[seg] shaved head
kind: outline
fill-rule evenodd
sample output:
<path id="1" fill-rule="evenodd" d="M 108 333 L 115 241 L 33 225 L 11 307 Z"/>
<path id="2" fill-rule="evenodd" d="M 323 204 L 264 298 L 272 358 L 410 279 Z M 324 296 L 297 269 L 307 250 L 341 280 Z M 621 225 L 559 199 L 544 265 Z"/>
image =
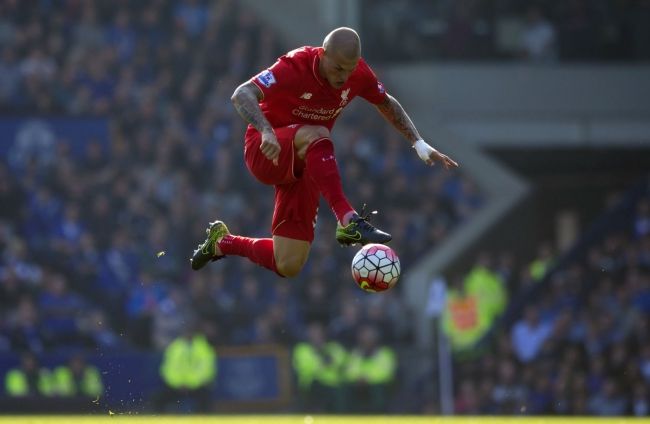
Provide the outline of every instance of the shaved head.
<path id="1" fill-rule="evenodd" d="M 359 58 L 361 54 L 361 46 L 360 39 L 356 31 L 347 27 L 340 27 L 330 32 L 325 38 L 323 42 L 323 48 L 326 53 L 336 55 L 349 60 L 354 60 Z"/>

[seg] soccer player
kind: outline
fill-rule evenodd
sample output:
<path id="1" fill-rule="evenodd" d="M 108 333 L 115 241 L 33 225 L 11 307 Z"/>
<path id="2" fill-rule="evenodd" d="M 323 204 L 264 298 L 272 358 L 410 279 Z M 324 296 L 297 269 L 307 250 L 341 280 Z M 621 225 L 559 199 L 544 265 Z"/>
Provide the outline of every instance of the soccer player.
<path id="1" fill-rule="evenodd" d="M 298 274 L 306 262 L 313 238 L 319 198 L 323 196 L 337 218 L 336 240 L 343 245 L 389 242 L 392 236 L 373 226 L 351 206 L 343 192 L 330 132 L 342 109 L 356 96 L 360 96 L 376 106 L 378 111 L 409 141 L 421 159 L 430 165 L 440 162 L 447 168 L 459 166 L 452 159 L 436 150 L 423 140 L 409 117 L 397 100 L 387 93 L 369 66 L 361 57 L 361 46 L 358 34 L 350 28 L 343 27 L 334 30 L 325 37 L 322 47 L 301 47 L 282 56 L 270 67 L 239 86 L 232 95 L 233 106 L 249 125 L 245 137 L 244 153 L 246 165 L 253 176 L 261 182 L 275 187 L 275 207 L 271 225 L 272 238 L 255 239 L 231 234 L 223 221 L 211 222 L 206 232 L 208 237 L 194 252 L 191 262 L 193 270 L 201 269 L 210 261 L 218 260 L 229 255 L 242 256 L 284 277 L 292 277 Z"/>

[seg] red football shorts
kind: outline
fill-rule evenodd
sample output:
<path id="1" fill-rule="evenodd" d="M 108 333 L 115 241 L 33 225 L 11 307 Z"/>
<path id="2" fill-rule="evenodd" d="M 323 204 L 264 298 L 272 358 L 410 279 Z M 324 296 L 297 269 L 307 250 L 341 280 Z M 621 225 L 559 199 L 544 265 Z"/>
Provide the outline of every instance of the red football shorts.
<path id="1" fill-rule="evenodd" d="M 275 203 L 271 229 L 271 234 L 298 240 L 312 242 L 314 237 L 314 229 L 319 201 L 319 193 L 312 180 L 308 176 L 304 161 L 298 158 L 294 143 L 294 137 L 301 125 L 293 125 L 274 129 L 276 136 L 281 148 L 277 166 L 265 157 L 259 148 L 261 143 L 261 134 L 256 130 L 249 127 L 245 137 L 244 156 L 247 167 L 253 176 L 262 183 L 275 186 Z"/>

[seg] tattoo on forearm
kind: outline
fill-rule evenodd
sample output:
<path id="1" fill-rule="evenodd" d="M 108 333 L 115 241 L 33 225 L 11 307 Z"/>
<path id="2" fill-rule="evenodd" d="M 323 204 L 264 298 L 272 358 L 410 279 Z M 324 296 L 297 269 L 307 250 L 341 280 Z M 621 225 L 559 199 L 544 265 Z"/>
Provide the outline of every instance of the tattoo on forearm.
<path id="1" fill-rule="evenodd" d="M 246 88 L 239 88 L 233 97 L 233 103 L 236 110 L 245 121 L 249 123 L 260 132 L 266 129 L 270 129 L 271 127 L 260 108 L 256 96 Z"/>
<path id="2" fill-rule="evenodd" d="M 388 95 L 386 101 L 376 106 L 378 109 L 387 120 L 401 133 L 410 141 L 413 142 L 421 138 L 411 119 L 398 101 L 392 96 Z"/>

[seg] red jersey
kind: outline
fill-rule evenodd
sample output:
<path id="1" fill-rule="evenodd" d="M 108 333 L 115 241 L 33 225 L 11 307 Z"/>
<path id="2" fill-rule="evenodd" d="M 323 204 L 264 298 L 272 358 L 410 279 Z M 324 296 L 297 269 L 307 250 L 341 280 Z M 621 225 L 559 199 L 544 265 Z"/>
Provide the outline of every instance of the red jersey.
<path id="1" fill-rule="evenodd" d="M 261 109 L 273 128 L 278 128 L 296 124 L 319 125 L 324 126 L 331 130 L 342 109 L 356 96 L 360 96 L 375 105 L 385 101 L 386 95 L 384 87 L 367 63 L 361 58 L 345 84 L 339 89 L 334 88 L 319 73 L 320 54 L 323 50 L 322 47 L 313 47 L 305 46 L 292 51 L 281 57 L 274 64 L 251 79 L 253 83 L 259 87 L 264 96 L 260 104 Z"/>

